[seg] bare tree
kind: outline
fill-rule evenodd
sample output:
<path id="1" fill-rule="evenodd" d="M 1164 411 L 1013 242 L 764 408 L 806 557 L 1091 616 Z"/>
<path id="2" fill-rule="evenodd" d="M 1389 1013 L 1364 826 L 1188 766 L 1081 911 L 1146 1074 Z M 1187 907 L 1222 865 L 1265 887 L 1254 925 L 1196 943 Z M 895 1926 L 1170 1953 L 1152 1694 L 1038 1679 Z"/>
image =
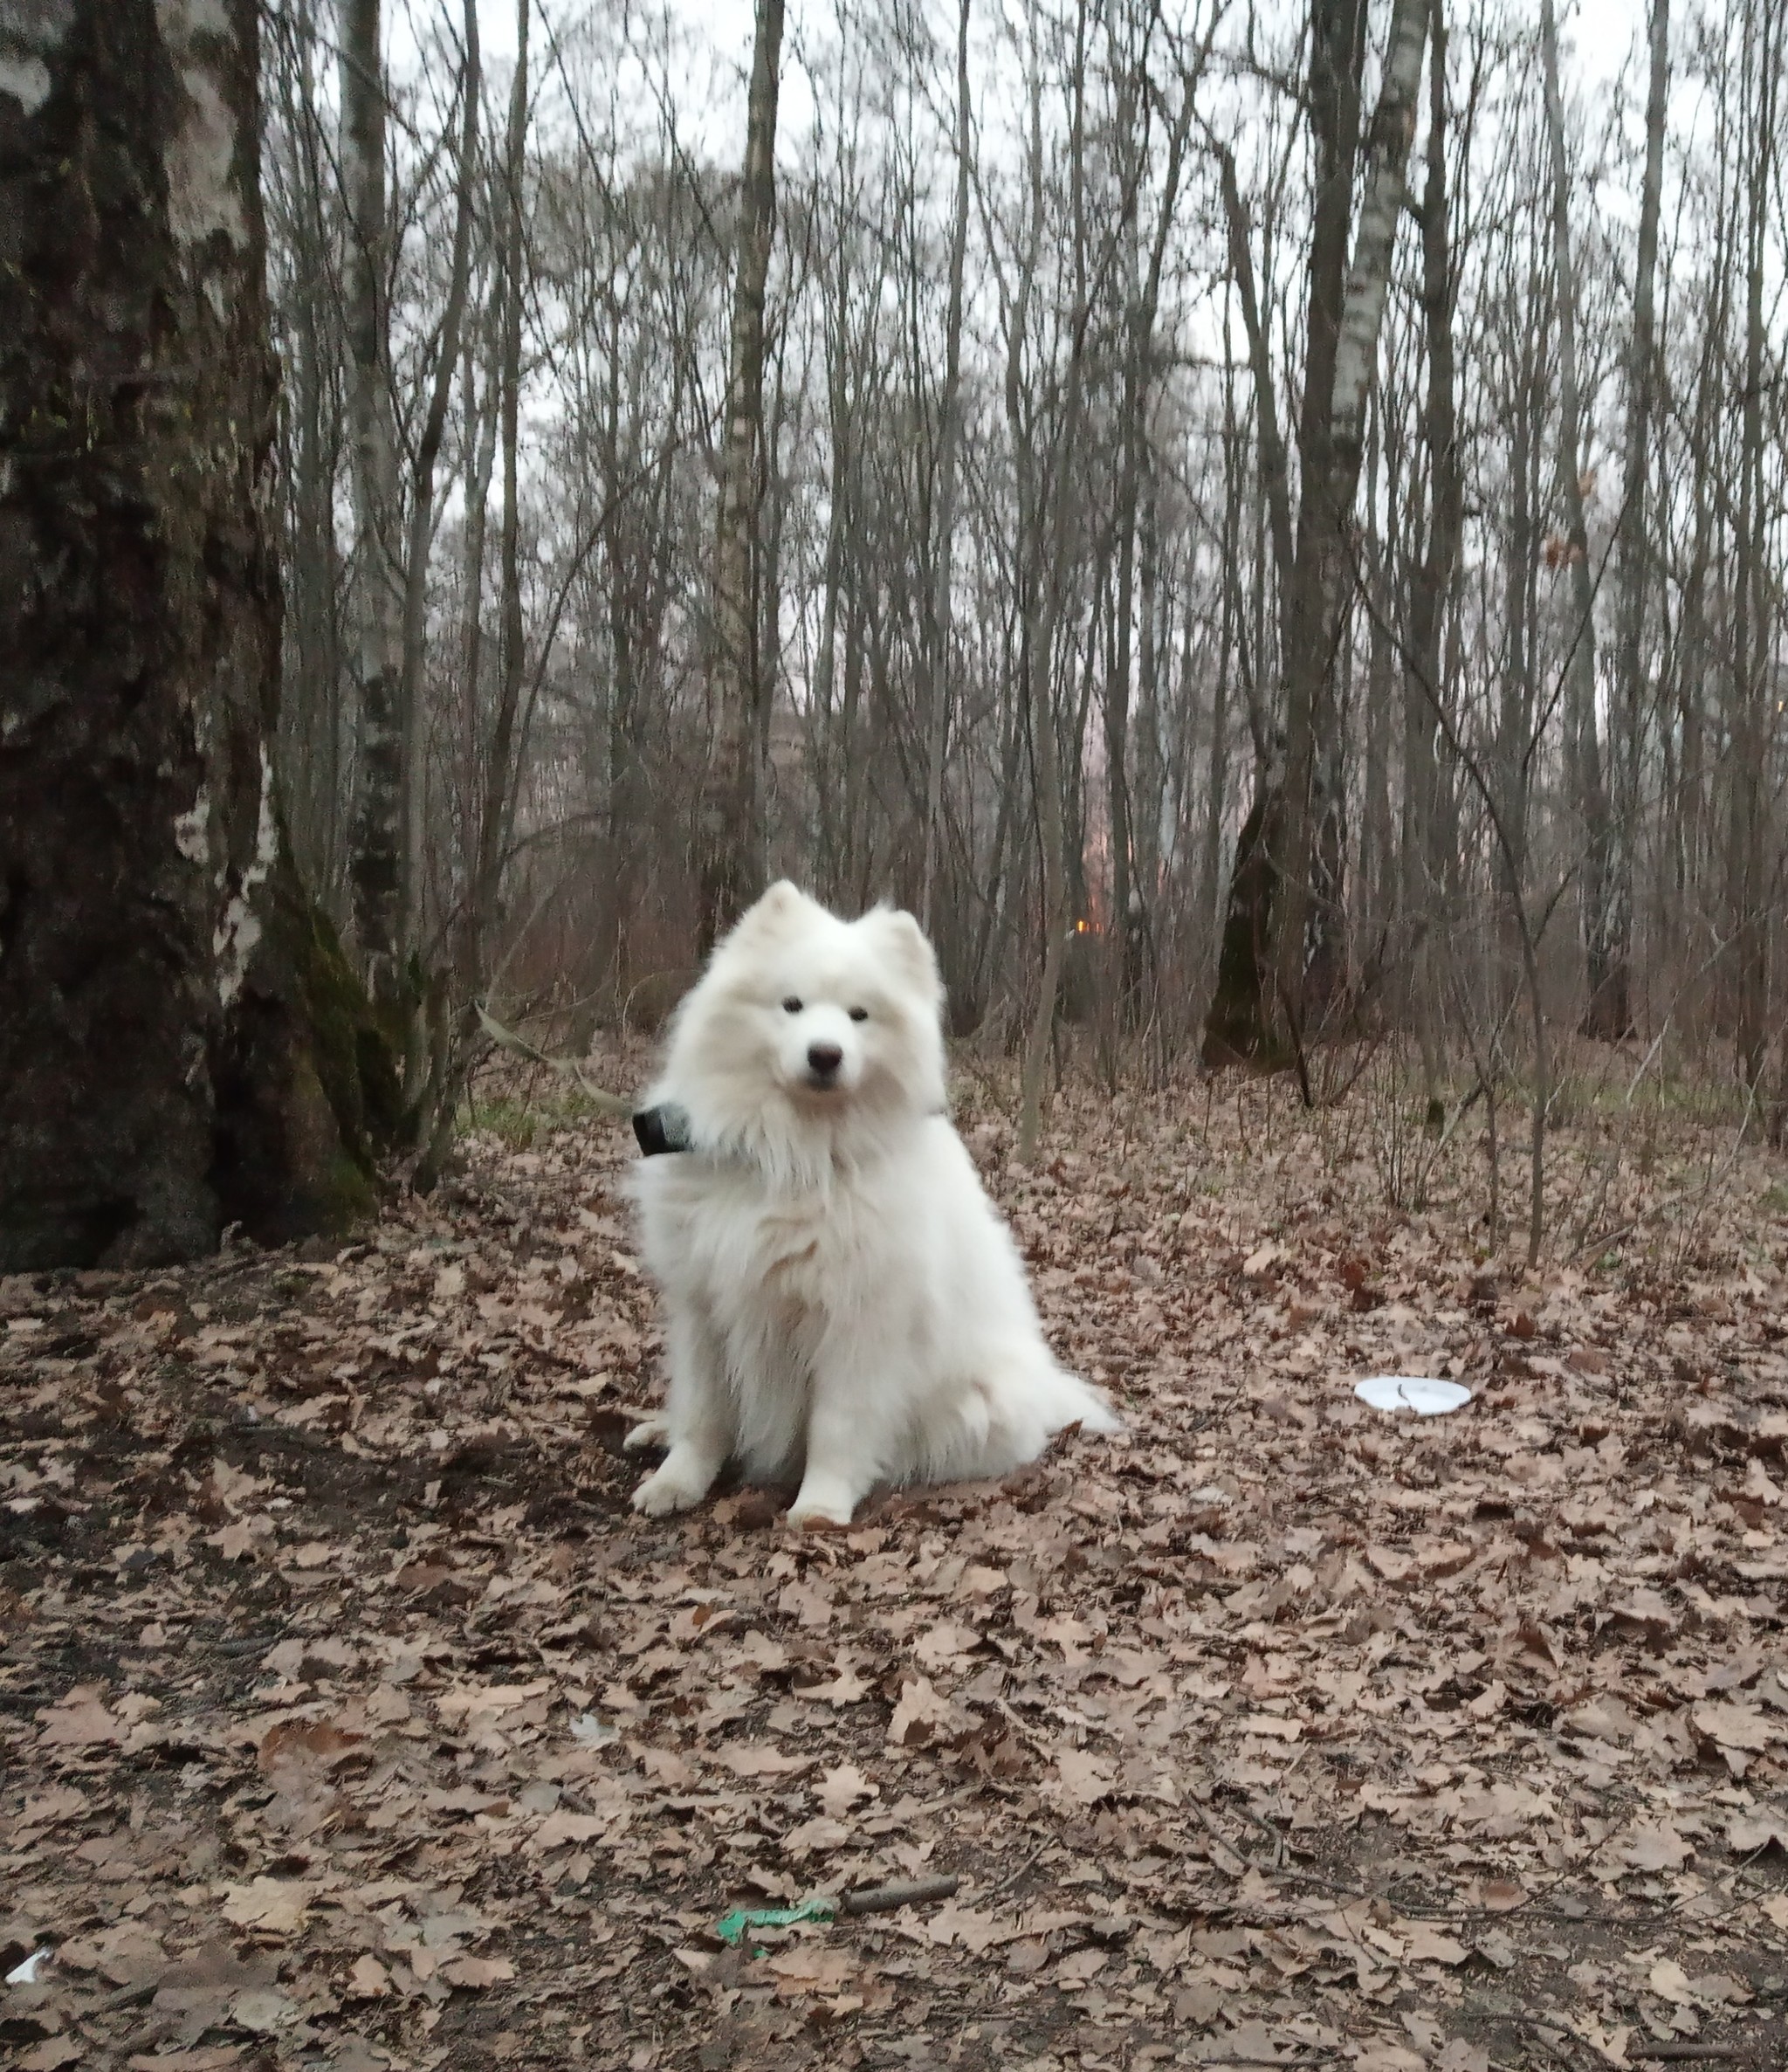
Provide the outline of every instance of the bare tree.
<path id="1" fill-rule="evenodd" d="M 919 912 L 929 930 L 938 877 L 949 719 L 949 680 L 952 595 L 959 458 L 961 438 L 961 342 L 971 181 L 969 35 L 972 0 L 959 0 L 955 141 L 957 175 L 948 265 L 948 306 L 946 322 L 945 370 L 939 411 L 934 566 L 927 661 L 925 823 Z"/>
<path id="2" fill-rule="evenodd" d="M 921 11 L 849 11 L 809 48 L 814 120 L 778 140 L 776 12 L 754 17 L 744 178 L 707 162 L 688 119 L 703 34 L 682 17 L 560 10 L 501 141 L 478 150 L 460 3 L 440 0 L 425 67 L 385 79 L 382 354 L 397 462 L 388 494 L 364 459 L 364 155 L 338 167 L 319 0 L 294 0 L 277 18 L 272 147 L 294 706 L 280 742 L 303 852 L 342 906 L 365 790 L 354 729 L 377 550 L 402 575 L 398 954 L 453 944 L 431 1061 L 478 1054 L 477 1011 L 564 1013 L 573 1035 L 658 1007 L 772 864 L 849 906 L 890 893 L 920 904 L 939 946 L 957 1029 L 1020 1050 L 1025 1144 L 1040 1145 L 1051 1079 L 1083 1041 L 1108 1084 L 1135 1064 L 1166 1072 L 1202 1029 L 1207 1057 L 1301 1070 L 1313 1100 L 1337 1077 L 1318 1047 L 1354 1034 L 1412 1037 L 1430 1112 L 1451 1106 L 1455 1060 L 1543 1114 L 1556 1077 L 1549 1025 L 1669 1037 L 1673 1061 L 1733 1039 L 1754 1084 L 1788 1002 L 1773 953 L 1784 858 L 1783 448 L 1778 0 L 1670 26 L 1653 8 L 1642 127 L 1559 40 L 1510 38 L 1482 0 L 1221 10 L 1208 48 L 1234 91 L 1234 141 L 1210 134 L 1193 94 L 1204 31 L 1119 0 L 1009 27 L 959 3 L 935 39 Z M 1637 238 L 1576 206 L 1592 169 L 1631 194 Z M 1663 131 L 1675 79 L 1699 94 L 1706 129 Z M 1600 514 L 1588 474 L 1619 451 L 1620 510 Z M 1236 331 L 1211 353 L 1215 277 Z"/>
<path id="3" fill-rule="evenodd" d="M 1019 549 L 1025 564 L 1021 582 L 1021 679 L 1029 734 L 1040 878 L 1043 966 L 1023 1051 L 1018 1154 L 1028 1162 L 1036 1156 L 1052 1036 L 1069 927 L 1062 741 L 1056 706 L 1057 637 L 1062 625 L 1076 512 L 1072 472 L 1085 400 L 1086 344 L 1095 286 L 1086 205 L 1086 77 L 1089 10 L 1083 0 L 1076 13 L 1067 85 L 1069 100 L 1069 210 L 1071 240 L 1064 267 L 1073 294 L 1056 317 L 1067 346 L 1059 396 L 1050 397 L 1051 433 L 1040 438 L 1036 411 L 1027 409 L 1022 369 L 1044 228 L 1044 155 L 1041 56 L 1033 24 L 1029 47 L 1028 169 L 1030 211 L 1018 281 L 1007 313 L 1006 403 L 1017 462 Z"/>
<path id="4" fill-rule="evenodd" d="M 1613 878 L 1613 834 L 1595 700 L 1596 659 L 1595 585 L 1589 558 L 1582 423 L 1583 410 L 1577 341 L 1578 289 L 1571 241 L 1571 182 L 1558 78 L 1558 37 L 1552 0 L 1541 0 L 1541 45 L 1552 172 L 1552 230 L 1558 313 L 1559 410 L 1558 482 L 1564 515 L 1564 561 L 1569 571 L 1571 615 L 1567 632 L 1565 749 L 1585 830 L 1583 927 L 1590 997 L 1585 1021 L 1585 1033 L 1615 1038 L 1626 1035 L 1630 1022 L 1626 972 L 1613 953 L 1618 933 L 1609 902 Z"/>
<path id="5" fill-rule="evenodd" d="M 1112 668 L 1104 695 L 1104 737 L 1111 865 L 1111 908 L 1108 929 L 1117 947 L 1115 976 L 1119 1026 L 1133 1027 L 1139 1008 L 1145 920 L 1142 890 L 1136 882 L 1136 845 L 1129 780 L 1132 645 L 1138 543 L 1145 474 L 1150 468 L 1149 422 L 1155 394 L 1158 320 L 1169 241 L 1172 233 L 1203 56 L 1203 52 L 1180 70 L 1179 104 L 1169 132 L 1158 214 L 1145 265 L 1140 263 L 1135 191 L 1140 185 L 1140 165 L 1124 169 L 1131 204 L 1125 219 L 1122 390 L 1118 434 L 1121 443 L 1117 489 L 1117 571 Z M 1137 149 L 1146 155 L 1151 142 L 1147 114 L 1132 115 L 1131 100 L 1153 101 L 1146 42 L 1138 53 L 1114 52 L 1113 64 L 1121 79 L 1117 118 L 1121 129 L 1135 133 Z"/>
<path id="6" fill-rule="evenodd" d="M 1747 105 L 1743 237 L 1744 325 L 1731 654 L 1734 730 L 1733 844 L 1736 892 L 1734 939 L 1737 954 L 1736 1043 L 1745 1084 L 1760 1091 L 1769 1044 L 1771 923 L 1769 881 L 1773 876 L 1767 804 L 1776 714 L 1781 701 L 1772 694 L 1767 643 L 1771 609 L 1764 547 L 1764 281 L 1767 225 L 1775 173 L 1776 128 L 1782 65 L 1782 10 L 1778 0 L 1746 0 L 1741 87 Z"/>
<path id="7" fill-rule="evenodd" d="M 699 944 L 704 952 L 744 907 L 760 875 L 760 755 L 767 689 L 761 672 L 756 591 L 757 479 L 762 446 L 765 304 L 774 213 L 774 157 L 783 0 L 757 0 L 744 172 L 739 193 L 731 344 L 722 442 L 714 570 L 710 761 L 702 792 L 698 820 Z"/>
<path id="8" fill-rule="evenodd" d="M 457 1014 L 450 1038 L 438 1015 L 426 1105 L 429 1137 L 418 1169 L 419 1183 L 431 1187 L 450 1148 L 458 1096 L 478 1049 L 517 779 L 518 740 L 526 678 L 526 634 L 521 588 L 519 429 L 525 275 L 525 199 L 531 0 L 517 0 L 515 64 L 511 83 L 500 184 L 502 225 L 492 384 L 495 426 L 503 472 L 503 510 L 499 533 L 499 637 L 496 707 L 487 736 L 480 723 L 478 671 L 482 642 L 478 614 L 489 463 L 474 489 L 478 567 L 468 567 L 469 610 L 463 637 L 471 748 L 468 774 L 472 803 L 467 868 L 455 926 Z"/>
<path id="9" fill-rule="evenodd" d="M 1433 0 L 1434 24 L 1426 184 L 1420 209 L 1423 258 L 1422 308 L 1428 371 L 1423 431 L 1428 460 L 1429 501 L 1426 551 L 1410 575 L 1408 616 L 1409 661 L 1406 668 L 1404 899 L 1414 940 L 1413 1006 L 1431 1113 L 1440 1097 L 1439 961 L 1434 955 L 1433 931 L 1441 918 L 1437 901 L 1448 868 L 1435 752 L 1436 702 L 1445 695 L 1442 661 L 1443 619 L 1461 546 L 1463 527 L 1464 482 L 1458 437 L 1453 325 L 1454 283 L 1451 254 L 1447 165 L 1446 29 L 1441 0 Z"/>
<path id="10" fill-rule="evenodd" d="M 349 864 L 355 947 L 375 1001 L 395 1025 L 401 998 L 402 813 L 403 718 L 399 704 L 403 675 L 403 587 L 395 544 L 400 523 L 397 440 L 390 361 L 386 98 L 381 0 L 340 0 L 340 156 L 347 231 L 347 329 L 352 373 L 353 476 L 355 522 L 355 623 L 352 650 L 356 688 L 358 794 Z"/>
<path id="11" fill-rule="evenodd" d="M 279 589 L 269 519 L 276 372 L 270 355 L 258 172 L 259 24 L 252 0 L 232 0 L 203 21 L 138 0 L 76 0 L 14 24 L 6 83 L 15 264 L 1 287 L 0 414 L 8 459 L 0 505 L 20 579 L 7 589 L 0 704 L 0 1271 L 182 1260 L 208 1250 L 232 1220 L 273 1243 L 368 1206 L 368 1123 L 388 1122 L 393 1086 L 329 929 L 303 898 L 283 836 L 272 759 L 279 687 Z M 186 92 L 144 96 L 146 79 L 184 80 Z"/>
<path id="12" fill-rule="evenodd" d="M 1395 0 L 1382 86 L 1366 145 L 1366 176 L 1350 257 L 1353 183 L 1362 141 L 1358 97 L 1364 51 L 1358 0 L 1319 0 L 1313 11 L 1307 98 L 1318 162 L 1309 257 L 1303 393 L 1298 430 L 1300 492 L 1294 537 L 1283 497 L 1289 472 L 1283 450 L 1262 454 L 1270 483 L 1279 568 L 1284 703 L 1283 759 L 1270 765 L 1251 813 L 1254 844 L 1263 844 L 1265 869 L 1234 874 L 1253 904 L 1239 908 L 1233 895 L 1226 932 L 1232 947 L 1207 1025 L 1209 1054 L 1267 1059 L 1302 1047 L 1310 1016 L 1328 1006 L 1340 981 L 1342 808 L 1335 676 L 1355 574 L 1348 536 L 1362 458 L 1366 401 L 1386 298 L 1427 26 L 1427 0 Z M 1233 248 L 1247 240 L 1231 169 L 1225 178 Z M 1266 337 L 1256 309 L 1248 327 L 1257 384 L 1266 366 Z M 1253 297 L 1242 293 L 1245 321 Z M 1262 409 L 1262 443 L 1270 420 Z"/>
<path id="13" fill-rule="evenodd" d="M 418 957 L 422 946 L 422 901 L 425 878 L 426 729 L 423 706 L 430 568 L 436 520 L 436 472 L 450 406 L 471 275 L 481 71 L 478 0 L 464 0 L 464 52 L 460 79 L 461 119 L 457 147 L 453 235 L 446 298 L 437 334 L 426 415 L 411 458 L 407 548 L 405 557 L 401 679 L 397 702 L 401 740 L 402 849 L 397 942 L 405 959 Z M 419 1020 L 410 1015 L 406 1032 L 406 1091 L 415 1097 L 422 1063 Z"/>
<path id="14" fill-rule="evenodd" d="M 1652 552 L 1648 533 L 1652 427 L 1656 389 L 1655 286 L 1662 184 L 1664 131 L 1670 80 L 1668 0 L 1651 0 L 1646 141 L 1633 281 L 1633 316 L 1628 364 L 1620 545 L 1620 573 L 1617 641 L 1617 727 L 1611 728 L 1613 768 L 1612 827 L 1613 847 L 1608 896 L 1610 973 L 1629 991 L 1624 1019 L 1633 1021 L 1630 998 L 1642 760 L 1647 711 L 1644 644 Z M 1609 1028 L 1622 1017 L 1617 1010 L 1605 1017 Z"/>

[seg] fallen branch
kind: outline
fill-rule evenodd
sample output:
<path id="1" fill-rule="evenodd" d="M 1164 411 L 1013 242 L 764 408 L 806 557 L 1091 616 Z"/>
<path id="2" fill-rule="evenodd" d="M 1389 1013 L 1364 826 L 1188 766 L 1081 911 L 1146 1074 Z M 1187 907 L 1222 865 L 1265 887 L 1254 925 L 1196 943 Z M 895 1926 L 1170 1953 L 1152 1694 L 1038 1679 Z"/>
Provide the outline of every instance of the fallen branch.
<path id="1" fill-rule="evenodd" d="M 792 1907 L 778 1909 L 736 1909 L 716 1923 L 716 1932 L 723 1942 L 736 1947 L 758 1929 L 789 1927 L 808 1922 L 827 1924 L 837 1919 L 896 1910 L 953 1896 L 960 1885 L 959 1876 L 946 1874 L 870 1888 L 838 1897 L 824 1893 L 811 1894 Z"/>
<path id="2" fill-rule="evenodd" d="M 1637 2059 L 1657 2062 L 1704 2062 L 1747 2058 L 1756 2055 L 1754 2050 L 1738 2045 L 1686 2042 L 1679 2043 L 1662 2042 L 1633 2048 L 1630 2055 Z"/>
<path id="3" fill-rule="evenodd" d="M 158 1977 L 126 1986 L 75 2010 L 77 2020 L 83 2021 L 105 2016 L 154 1997 L 162 1982 Z"/>
<path id="4" fill-rule="evenodd" d="M 577 1060 L 553 1057 L 501 1024 L 481 1004 L 477 1006 L 478 1019 L 486 1037 L 498 1047 L 526 1059 L 574 1078 L 585 1097 L 602 1112 L 623 1120 L 633 1114 L 634 1103 L 589 1083 Z"/>
<path id="5" fill-rule="evenodd" d="M 956 1875 L 942 1874 L 914 1880 L 897 1882 L 843 1895 L 837 1903 L 837 1914 L 842 1918 L 897 1910 L 910 1904 L 922 1904 L 953 1896 L 959 1888 L 961 1879 Z"/>

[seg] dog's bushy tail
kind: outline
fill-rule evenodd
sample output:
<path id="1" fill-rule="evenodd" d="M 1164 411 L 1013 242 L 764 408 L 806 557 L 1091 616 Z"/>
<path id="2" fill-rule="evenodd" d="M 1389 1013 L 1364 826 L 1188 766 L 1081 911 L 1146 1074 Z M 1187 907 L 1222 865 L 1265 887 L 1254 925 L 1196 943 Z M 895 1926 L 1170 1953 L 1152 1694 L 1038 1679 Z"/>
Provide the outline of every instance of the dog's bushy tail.
<path id="1" fill-rule="evenodd" d="M 942 1481 L 1003 1475 L 1035 1459 L 1056 1433 L 1076 1423 L 1090 1433 L 1111 1434 L 1123 1429 L 1122 1421 L 1100 1392 L 1045 1357 L 1022 1357 L 995 1366 L 960 1397 L 947 1424 L 927 1433 L 922 1479 Z"/>

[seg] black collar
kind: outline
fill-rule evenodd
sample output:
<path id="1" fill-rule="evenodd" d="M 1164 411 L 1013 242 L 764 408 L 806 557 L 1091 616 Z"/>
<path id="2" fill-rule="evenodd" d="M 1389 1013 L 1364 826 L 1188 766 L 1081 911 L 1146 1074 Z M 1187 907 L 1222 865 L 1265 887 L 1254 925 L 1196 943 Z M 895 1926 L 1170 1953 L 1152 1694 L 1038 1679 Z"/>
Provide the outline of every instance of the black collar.
<path id="1" fill-rule="evenodd" d="M 686 1153 L 694 1148 L 691 1119 L 685 1109 L 675 1103 L 666 1103 L 635 1112 L 631 1119 L 634 1132 L 643 1155 L 647 1157 Z M 933 1112 L 940 1117 L 948 1115 L 947 1106 Z"/>
<path id="2" fill-rule="evenodd" d="M 631 1124 L 642 1153 L 647 1157 L 686 1152 L 691 1148 L 691 1119 L 680 1105 L 666 1103 L 634 1112 Z"/>

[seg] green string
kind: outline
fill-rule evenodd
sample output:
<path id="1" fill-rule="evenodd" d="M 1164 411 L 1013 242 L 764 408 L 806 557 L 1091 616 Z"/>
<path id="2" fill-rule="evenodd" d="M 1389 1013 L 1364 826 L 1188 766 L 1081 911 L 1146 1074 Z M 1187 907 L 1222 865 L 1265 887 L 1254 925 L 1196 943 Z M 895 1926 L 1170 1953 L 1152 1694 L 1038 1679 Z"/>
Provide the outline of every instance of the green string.
<path id="1" fill-rule="evenodd" d="M 749 1932 L 763 1928 L 787 1926 L 806 1922 L 829 1923 L 835 1918 L 837 1909 L 836 1898 L 822 1895 L 808 1898 L 791 1908 L 760 1910 L 736 1909 L 719 1919 L 715 1931 L 723 1942 L 736 1948 Z"/>

